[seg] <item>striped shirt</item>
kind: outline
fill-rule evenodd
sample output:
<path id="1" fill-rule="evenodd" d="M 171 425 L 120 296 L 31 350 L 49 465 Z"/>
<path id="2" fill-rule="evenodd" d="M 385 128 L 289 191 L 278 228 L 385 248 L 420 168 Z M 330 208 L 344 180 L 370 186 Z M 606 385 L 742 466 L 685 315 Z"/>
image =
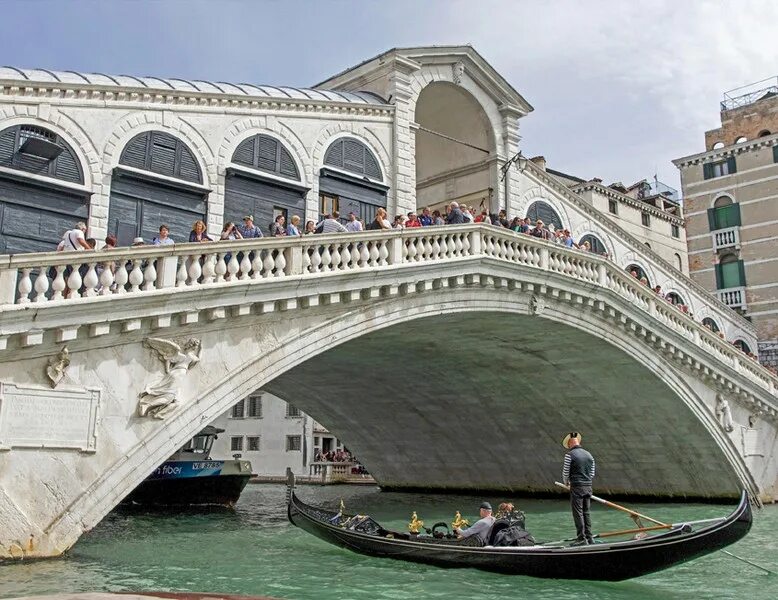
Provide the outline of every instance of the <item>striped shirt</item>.
<path id="1" fill-rule="evenodd" d="M 330 218 L 322 221 L 316 225 L 317 228 L 321 226 L 322 228 L 322 233 L 325 234 L 339 232 L 345 232 L 348 230 L 340 222 L 334 219 Z"/>
<path id="2" fill-rule="evenodd" d="M 562 480 L 564 484 L 573 483 L 571 484 L 591 485 L 595 475 L 595 461 L 589 452 L 579 446 L 572 449 L 565 454 L 562 473 Z M 573 476 L 576 481 L 570 482 L 571 472 L 571 465 L 573 468 Z M 577 464 L 573 465 L 573 452 L 576 453 L 575 460 Z M 582 481 L 582 479 L 588 479 L 588 481 Z"/>

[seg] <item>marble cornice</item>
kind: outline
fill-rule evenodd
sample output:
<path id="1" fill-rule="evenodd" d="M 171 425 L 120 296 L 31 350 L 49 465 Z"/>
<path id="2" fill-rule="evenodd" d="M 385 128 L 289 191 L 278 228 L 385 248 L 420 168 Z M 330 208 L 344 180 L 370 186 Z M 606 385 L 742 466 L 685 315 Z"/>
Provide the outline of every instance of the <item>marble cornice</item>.
<path id="1" fill-rule="evenodd" d="M 77 84 L 4 80 L 0 82 L 0 98 L 24 99 L 44 101 L 72 100 L 109 106 L 114 103 L 118 105 L 137 104 L 147 108 L 151 105 L 165 107 L 260 110 L 271 110 L 383 117 L 391 117 L 394 113 L 394 105 L 379 105 L 364 103 L 312 100 L 292 98 L 267 98 L 256 96 L 235 95 L 188 91 L 92 85 L 93 84 Z"/>
<path id="2" fill-rule="evenodd" d="M 576 192 L 592 190 L 631 206 L 680 226 L 684 226 L 685 220 L 681 217 L 676 216 L 636 199 L 596 182 L 588 181 L 576 185 L 570 188 Z"/>
<path id="3" fill-rule="evenodd" d="M 778 134 L 754 139 L 740 143 L 673 160 L 673 164 L 678 168 L 705 163 L 713 160 L 720 159 L 765 147 L 769 147 L 778 145 Z"/>

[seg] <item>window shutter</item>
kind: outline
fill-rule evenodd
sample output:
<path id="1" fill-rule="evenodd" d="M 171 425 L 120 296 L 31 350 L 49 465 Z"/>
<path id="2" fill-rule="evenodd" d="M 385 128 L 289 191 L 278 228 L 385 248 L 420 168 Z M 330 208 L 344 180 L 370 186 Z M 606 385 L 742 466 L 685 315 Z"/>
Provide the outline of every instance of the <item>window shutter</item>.
<path id="1" fill-rule="evenodd" d="M 709 231 L 714 231 L 717 229 L 716 218 L 715 213 L 716 215 L 716 208 L 709 208 L 707 211 L 709 227 Z"/>
<path id="2" fill-rule="evenodd" d="M 125 147 L 121 155 L 120 162 L 122 164 L 136 168 L 143 169 L 147 168 L 145 164 L 147 144 L 147 140 L 150 133 L 146 133 L 137 136 L 130 141 Z"/>
<path id="3" fill-rule="evenodd" d="M 741 226 L 741 214 L 740 207 L 739 203 L 735 203 L 731 205 L 730 212 L 729 226 L 733 227 L 736 226 Z"/>
<path id="4" fill-rule="evenodd" d="M 250 166 L 254 166 L 254 150 L 255 138 L 253 137 L 241 143 L 235 152 L 232 159 L 234 162 Z"/>
<path id="5" fill-rule="evenodd" d="M 288 151 L 282 146 L 280 149 L 280 158 L 279 173 L 288 177 L 299 179 L 299 173 L 292 157 Z"/>
<path id="6" fill-rule="evenodd" d="M 324 163 L 326 165 L 343 168 L 343 140 L 339 140 L 330 146 L 325 154 Z"/>
<path id="7" fill-rule="evenodd" d="M 723 289 L 723 278 L 720 264 L 714 265 L 716 289 Z"/>
<path id="8" fill-rule="evenodd" d="M 773 151 L 773 161 L 777 163 L 778 163 L 778 145 L 774 145 L 772 149 Z"/>
<path id="9" fill-rule="evenodd" d="M 76 183 L 81 183 L 82 179 L 79 166 L 74 155 L 73 155 L 65 149 L 55 160 L 55 176 L 60 179 Z"/>
<path id="10" fill-rule="evenodd" d="M 278 145 L 275 139 L 268 136 L 260 135 L 259 140 L 259 151 L 258 168 L 264 170 L 271 172 L 276 172 L 277 168 L 277 157 Z"/>
<path id="11" fill-rule="evenodd" d="M 738 261 L 738 265 L 739 285 L 744 287 L 746 284 L 745 268 L 743 259 Z"/>
<path id="12" fill-rule="evenodd" d="M 11 162 L 15 151 L 16 137 L 16 128 L 9 128 L 0 134 L 0 165 L 8 167 L 11 166 Z"/>
<path id="13" fill-rule="evenodd" d="M 707 163 L 703 164 L 703 175 L 705 180 L 710 179 L 713 177 L 713 171 L 712 167 L 713 167 L 712 163 Z"/>
<path id="14" fill-rule="evenodd" d="M 737 172 L 736 160 L 735 156 L 731 156 L 727 158 L 728 172 L 729 174 L 733 174 Z"/>

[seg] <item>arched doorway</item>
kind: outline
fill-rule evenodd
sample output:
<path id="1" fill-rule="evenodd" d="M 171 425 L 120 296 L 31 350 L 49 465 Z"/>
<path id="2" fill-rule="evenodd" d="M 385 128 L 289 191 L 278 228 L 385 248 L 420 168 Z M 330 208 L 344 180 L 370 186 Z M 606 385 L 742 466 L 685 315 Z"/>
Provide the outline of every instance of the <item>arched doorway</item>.
<path id="1" fill-rule="evenodd" d="M 478 213 L 485 208 L 489 213 L 497 212 L 496 186 L 498 181 L 494 130 L 483 108 L 471 94 L 460 86 L 445 82 L 434 82 L 425 87 L 419 95 L 416 105 L 414 119 L 417 124 L 415 151 L 417 208 L 428 207 L 442 210 L 446 203 L 455 201 L 466 205 Z"/>
<path id="2" fill-rule="evenodd" d="M 717 333 L 721 330 L 716 322 L 716 321 L 709 317 L 705 317 L 702 321 L 703 326 L 709 328 L 712 332 Z"/>
<path id="3" fill-rule="evenodd" d="M 589 242 L 591 252 L 595 253 L 600 255 L 607 254 L 607 250 L 603 242 L 596 236 L 592 234 L 587 234 L 580 238 L 579 243 L 578 241 L 579 246 L 583 246 L 585 242 Z"/>
<path id="4" fill-rule="evenodd" d="M 383 182 L 383 170 L 376 156 L 364 142 L 352 137 L 344 137 L 332 142 L 325 153 L 319 179 L 319 210 L 320 218 L 335 211 L 339 212 L 341 221 L 346 221 L 350 211 L 367 224 L 374 220 L 377 208 L 386 208 L 388 187 Z"/>
<path id="5" fill-rule="evenodd" d="M 538 219 L 542 221 L 547 228 L 552 223 L 555 230 L 563 227 L 562 220 L 559 215 L 550 204 L 542 201 L 533 202 L 528 208 L 526 215 L 530 220 L 533 227 Z"/>
<path id="6" fill-rule="evenodd" d="M 740 349 L 743 353 L 750 354 L 751 350 L 749 346 L 745 341 L 741 339 L 738 339 L 733 342 L 733 345 Z"/>
<path id="7" fill-rule="evenodd" d="M 685 305 L 683 298 L 676 292 L 670 292 L 666 294 L 665 299 L 669 302 L 674 305 Z"/>
<path id="8" fill-rule="evenodd" d="M 279 140 L 264 134 L 257 134 L 242 141 L 235 150 L 231 159 L 232 165 L 226 169 L 225 190 L 224 223 L 231 222 L 242 225 L 244 216 L 252 216 L 255 224 L 267 235 L 271 224 L 278 215 L 283 215 L 288 223 L 290 218 L 295 214 L 304 219 L 306 188 L 301 185 L 299 170 L 291 153 Z"/>
<path id="9" fill-rule="evenodd" d="M 635 264 L 631 264 L 626 267 L 626 271 L 634 277 L 639 280 L 646 279 L 647 285 L 651 286 L 650 280 L 646 272 L 643 268 Z"/>
<path id="10" fill-rule="evenodd" d="M 135 135 L 122 150 L 118 166 L 112 174 L 108 226 L 108 232 L 117 236 L 119 246 L 129 246 L 137 236 L 149 242 L 157 235 L 161 223 L 169 226 L 171 238 L 178 242 L 187 242 L 194 221 L 206 219 L 208 189 L 204 189 L 202 173 L 193 153 L 183 141 L 168 133 L 161 131 L 150 131 Z"/>
<path id="11" fill-rule="evenodd" d="M 23 124 L 10 127 L 0 132 L 0 166 L 5 169 L 0 175 L 0 254 L 49 251 L 55 249 L 64 232 L 72 228 L 77 221 L 87 221 L 90 193 L 80 192 L 59 183 L 84 184 L 84 178 L 79 161 L 73 149 L 56 133 L 39 126 Z"/>

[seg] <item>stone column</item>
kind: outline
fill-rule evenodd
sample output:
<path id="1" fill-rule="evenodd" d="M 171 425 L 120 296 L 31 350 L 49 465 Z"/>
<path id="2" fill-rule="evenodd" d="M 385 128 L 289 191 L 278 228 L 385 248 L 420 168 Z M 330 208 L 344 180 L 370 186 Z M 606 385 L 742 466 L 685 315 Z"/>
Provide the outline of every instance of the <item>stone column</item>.
<path id="1" fill-rule="evenodd" d="M 510 106 L 502 106 L 500 110 L 502 121 L 503 148 L 498 148 L 498 169 L 514 156 L 519 150 L 519 144 L 520 140 L 518 120 L 522 113 Z M 509 218 L 518 215 L 518 206 L 520 197 L 519 184 L 520 175 L 517 165 L 511 165 L 504 179 L 500 183 L 499 189 L 496 195 L 499 202 L 499 208 L 506 208 Z"/>

